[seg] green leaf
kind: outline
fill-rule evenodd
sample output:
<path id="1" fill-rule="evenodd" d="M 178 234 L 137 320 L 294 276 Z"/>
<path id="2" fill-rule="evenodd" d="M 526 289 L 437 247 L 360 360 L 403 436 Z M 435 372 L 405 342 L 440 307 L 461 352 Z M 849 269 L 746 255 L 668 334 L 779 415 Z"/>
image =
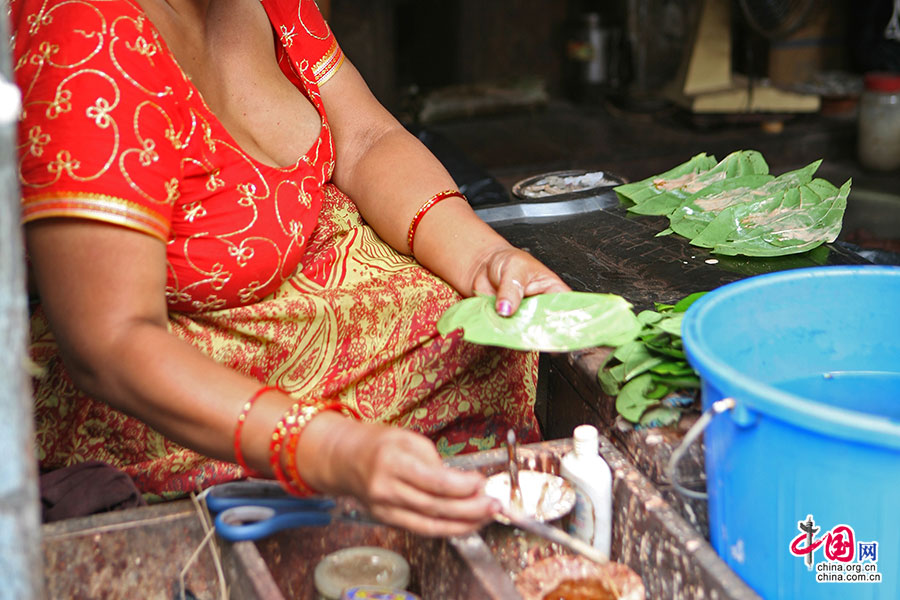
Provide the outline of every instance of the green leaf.
<path id="1" fill-rule="evenodd" d="M 724 180 L 711 185 L 689 197 L 669 214 L 670 226 L 674 232 L 689 239 L 698 235 L 714 219 L 717 214 L 729 206 L 743 202 L 753 198 L 765 184 L 775 179 L 770 175 L 758 175 L 754 174 Z"/>
<path id="2" fill-rule="evenodd" d="M 658 399 L 648 398 L 646 393 L 654 388 L 653 378 L 648 374 L 645 374 L 634 379 L 624 385 L 618 395 L 616 401 L 616 410 L 626 419 L 634 423 L 638 422 L 641 416 L 648 407 L 659 404 Z"/>
<path id="3" fill-rule="evenodd" d="M 463 339 L 472 343 L 524 350 L 536 350 L 548 352 L 564 352 L 599 346 L 619 346 L 634 339 L 641 327 L 628 302 L 618 295 L 576 292 L 552 293 L 525 298 L 516 313 L 510 317 L 502 317 L 496 313 L 494 296 L 472 297 L 459 302 L 445 311 L 437 325 L 438 332 L 444 335 L 458 329 L 463 329 Z"/>
<path id="4" fill-rule="evenodd" d="M 851 182 L 846 182 L 839 190 L 824 180 L 815 180 L 807 184 L 771 195 L 754 202 L 731 206 L 720 213 L 691 243 L 699 246 L 712 248 L 713 252 L 721 254 L 767 257 L 793 254 L 810 250 L 824 243 L 834 241 L 840 232 L 842 221 Z"/>
<path id="5" fill-rule="evenodd" d="M 708 292 L 696 292 L 689 295 L 677 302 L 673 308 L 673 312 L 686 312 L 689 307 L 697 300 Z"/>
<path id="6" fill-rule="evenodd" d="M 654 325 L 654 327 L 666 333 L 677 336 L 681 336 L 681 328 L 684 317 L 684 312 L 673 312 L 671 316 L 666 317 Z"/>
<path id="7" fill-rule="evenodd" d="M 664 376 L 650 373 L 650 375 L 655 382 L 666 385 L 673 389 L 698 389 L 700 386 L 700 382 L 698 377 L 684 376 Z"/>
<path id="8" fill-rule="evenodd" d="M 615 351 L 614 356 L 621 362 L 624 367 L 624 381 L 628 381 L 641 374 L 661 364 L 663 359 L 652 355 L 642 343 L 638 341 L 634 341 L 622 346 Z"/>
<path id="9" fill-rule="evenodd" d="M 611 397 L 616 397 L 624 380 L 625 366 L 620 364 L 608 369 L 601 370 L 598 374 L 598 379 L 602 389 L 605 394 Z"/>
<path id="10" fill-rule="evenodd" d="M 663 315 L 657 312 L 649 310 L 644 310 L 637 314 L 638 321 L 643 325 L 650 325 L 659 321 L 663 318 Z"/>
<path id="11" fill-rule="evenodd" d="M 639 203 L 660 193 L 660 189 L 656 186 L 656 181 L 666 181 L 704 172 L 712 168 L 716 163 L 715 157 L 701 153 L 693 157 L 686 162 L 663 173 L 640 181 L 618 186 L 614 189 L 618 195 L 634 203 Z"/>
<path id="12" fill-rule="evenodd" d="M 692 375 L 696 373 L 686 362 L 680 361 L 672 361 L 656 365 L 651 369 L 654 374 L 677 376 Z"/>

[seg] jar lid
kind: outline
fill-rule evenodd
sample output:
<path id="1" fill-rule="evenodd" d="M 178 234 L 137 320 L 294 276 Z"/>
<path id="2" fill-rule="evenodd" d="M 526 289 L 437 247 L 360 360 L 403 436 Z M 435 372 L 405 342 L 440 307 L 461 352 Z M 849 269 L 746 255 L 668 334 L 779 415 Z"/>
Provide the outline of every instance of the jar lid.
<path id="1" fill-rule="evenodd" d="M 872 72 L 866 74 L 864 78 L 865 88 L 868 90 L 883 92 L 896 92 L 900 91 L 900 73 L 888 72 Z"/>
<path id="2" fill-rule="evenodd" d="M 367 546 L 360 546 L 339 550 L 324 557 L 317 565 L 314 571 L 314 581 L 316 589 L 324 600 L 338 600 L 346 588 L 362 585 L 377 585 L 402 590 L 408 586 L 410 581 L 410 568 L 408 562 L 399 554 L 381 547 Z"/>

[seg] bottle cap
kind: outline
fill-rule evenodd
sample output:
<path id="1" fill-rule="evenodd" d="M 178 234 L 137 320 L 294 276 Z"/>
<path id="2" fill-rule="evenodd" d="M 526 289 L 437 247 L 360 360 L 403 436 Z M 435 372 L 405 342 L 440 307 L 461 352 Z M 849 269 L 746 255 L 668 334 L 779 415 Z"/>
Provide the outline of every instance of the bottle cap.
<path id="1" fill-rule="evenodd" d="M 582 456 L 597 455 L 599 451 L 599 434 L 596 428 L 592 425 L 585 424 L 576 427 L 573 432 L 574 448 L 576 455 Z"/>
<path id="2" fill-rule="evenodd" d="M 867 90 L 892 93 L 893 92 L 900 92 L 900 73 L 888 72 L 869 72 L 864 77 L 864 85 Z"/>

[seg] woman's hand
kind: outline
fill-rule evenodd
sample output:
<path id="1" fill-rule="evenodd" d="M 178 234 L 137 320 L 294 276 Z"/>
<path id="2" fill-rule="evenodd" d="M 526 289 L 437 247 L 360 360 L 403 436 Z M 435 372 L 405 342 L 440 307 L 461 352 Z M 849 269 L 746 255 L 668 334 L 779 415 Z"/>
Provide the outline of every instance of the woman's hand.
<path id="1" fill-rule="evenodd" d="M 510 316 L 515 313 L 524 297 L 545 293 L 570 291 L 570 289 L 559 277 L 535 258 L 526 252 L 506 244 L 502 244 L 487 251 L 477 265 L 472 278 L 473 283 L 472 288 L 473 292 L 488 295 L 496 295 L 496 311 L 502 316 Z"/>
<path id="2" fill-rule="evenodd" d="M 354 496 L 366 505 L 372 516 L 385 523 L 404 528 L 425 536 L 451 536 L 472 532 L 489 522 L 500 508 L 498 501 L 485 495 L 483 489 L 485 479 L 480 473 L 452 469 L 445 466 L 433 443 L 422 435 L 403 429 L 377 424 L 362 423 L 326 412 L 312 420 L 302 438 L 301 448 L 307 439 L 314 444 L 317 437 L 324 445 L 316 456 L 323 457 L 319 464 L 303 470 L 310 484 L 329 493 L 345 493 Z"/>

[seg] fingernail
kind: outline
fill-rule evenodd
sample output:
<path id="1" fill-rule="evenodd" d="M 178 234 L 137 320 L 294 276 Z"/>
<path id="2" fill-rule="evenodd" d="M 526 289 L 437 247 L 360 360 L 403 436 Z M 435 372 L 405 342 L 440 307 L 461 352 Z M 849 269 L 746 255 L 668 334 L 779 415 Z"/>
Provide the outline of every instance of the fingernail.
<path id="1" fill-rule="evenodd" d="M 498 305 L 497 310 L 498 314 L 502 316 L 507 317 L 512 314 L 512 305 L 510 301 L 506 300 L 501 300 Z"/>

